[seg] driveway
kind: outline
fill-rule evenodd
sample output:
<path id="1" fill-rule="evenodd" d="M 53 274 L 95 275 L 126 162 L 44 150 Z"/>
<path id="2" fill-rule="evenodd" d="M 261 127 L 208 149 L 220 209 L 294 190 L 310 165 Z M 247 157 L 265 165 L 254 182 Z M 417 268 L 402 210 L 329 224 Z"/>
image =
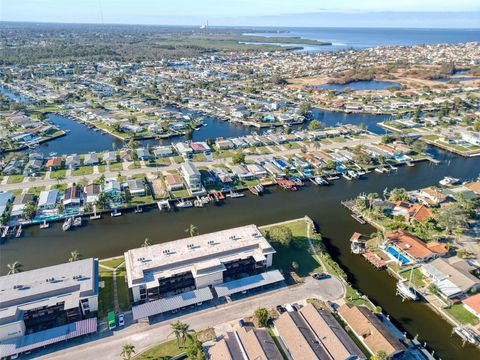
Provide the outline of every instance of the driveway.
<path id="1" fill-rule="evenodd" d="M 214 327 L 237 320 L 253 313 L 256 308 L 261 307 L 271 308 L 279 304 L 299 302 L 307 298 L 318 298 L 322 300 L 336 301 L 344 297 L 344 288 L 342 283 L 334 277 L 321 280 L 316 280 L 308 276 L 303 284 L 275 289 L 264 293 L 190 313 L 180 313 L 175 317 L 160 321 L 152 325 L 146 322 L 136 323 L 114 332 L 105 332 L 89 337 L 80 338 L 69 343 L 71 347 L 67 347 L 63 344 L 50 347 L 45 350 L 35 352 L 30 356 L 41 359 L 95 359 L 100 357 L 104 359 L 119 359 L 122 346 L 127 343 L 134 345 L 137 354 L 151 347 L 168 339 L 171 332 L 170 324 L 178 320 L 189 324 L 191 329 L 198 330 L 210 327 Z"/>

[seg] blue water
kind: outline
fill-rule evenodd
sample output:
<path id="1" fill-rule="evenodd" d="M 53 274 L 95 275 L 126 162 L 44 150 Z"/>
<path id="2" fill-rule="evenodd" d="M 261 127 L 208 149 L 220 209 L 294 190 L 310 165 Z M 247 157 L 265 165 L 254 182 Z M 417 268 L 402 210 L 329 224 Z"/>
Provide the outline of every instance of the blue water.
<path id="1" fill-rule="evenodd" d="M 387 131 L 379 126 L 378 123 L 385 121 L 391 118 L 390 115 L 363 114 L 351 113 L 349 114 L 341 112 L 334 112 L 326 111 L 318 109 L 313 109 L 312 112 L 313 118 L 320 121 L 324 126 L 329 127 L 333 127 L 342 124 L 365 125 L 369 131 L 378 134 L 385 134 Z"/>
<path id="2" fill-rule="evenodd" d="M 331 42 L 333 45 L 320 46 L 312 52 L 325 51 L 333 51 L 346 49 L 350 48 L 359 49 L 381 46 L 403 45 L 405 46 L 423 44 L 438 44 L 443 43 L 448 44 L 466 42 L 475 42 L 480 41 L 480 29 L 413 29 L 391 28 L 272 28 L 265 29 L 265 33 L 255 34 L 270 37 L 297 37 Z"/>
<path id="3" fill-rule="evenodd" d="M 31 98 L 30 100 L 29 98 L 11 91 L 7 88 L 2 86 L 0 86 L 0 93 L 4 95 L 6 97 L 12 100 L 19 102 L 25 103 L 27 104 L 31 102 Z"/>
<path id="4" fill-rule="evenodd" d="M 466 81 L 476 80 L 480 79 L 480 77 L 448 77 L 444 78 L 437 79 L 434 81 L 442 82 L 457 81 L 461 82 Z"/>
<path id="5" fill-rule="evenodd" d="M 325 84 L 312 86 L 315 88 L 333 90 L 339 91 L 340 92 L 348 88 L 354 90 L 383 90 L 389 87 L 396 86 L 400 87 L 402 85 L 396 82 L 380 81 L 357 81 L 344 84 Z"/>
<path id="6" fill-rule="evenodd" d="M 386 250 L 391 255 L 403 265 L 401 266 L 408 264 L 409 262 L 409 261 L 406 257 L 402 255 L 395 249 L 391 247 L 387 247 Z"/>

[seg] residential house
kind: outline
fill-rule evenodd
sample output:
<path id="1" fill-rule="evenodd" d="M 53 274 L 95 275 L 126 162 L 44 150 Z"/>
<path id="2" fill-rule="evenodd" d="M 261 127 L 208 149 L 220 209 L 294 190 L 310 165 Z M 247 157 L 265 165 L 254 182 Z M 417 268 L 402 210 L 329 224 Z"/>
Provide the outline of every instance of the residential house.
<path id="1" fill-rule="evenodd" d="M 136 151 L 137 156 L 139 160 L 143 160 L 147 161 L 150 160 L 151 156 L 149 152 L 148 152 L 146 148 L 137 148 Z"/>
<path id="2" fill-rule="evenodd" d="M 97 165 L 99 161 L 97 154 L 94 152 L 86 154 L 83 163 L 85 165 Z"/>
<path id="3" fill-rule="evenodd" d="M 251 173 L 257 178 L 263 178 L 267 176 L 267 172 L 261 165 L 257 164 L 246 164 L 246 166 L 247 170 Z"/>
<path id="4" fill-rule="evenodd" d="M 184 188 L 184 186 L 181 175 L 176 173 L 174 174 L 170 174 L 170 173 L 165 176 L 165 182 L 166 186 L 169 191 L 173 191 L 180 190 Z"/>
<path id="5" fill-rule="evenodd" d="M 169 157 L 173 155 L 173 151 L 171 147 L 169 146 L 160 146 L 158 147 L 157 147 L 153 150 L 153 154 L 155 157 L 156 158 Z"/>
<path id="6" fill-rule="evenodd" d="M 480 290 L 480 279 L 479 279 L 470 273 L 477 268 L 468 263 L 467 261 L 456 256 L 448 258 L 438 258 L 427 264 L 422 265 L 420 269 L 432 282 L 438 290 L 438 293 L 443 297 L 447 299 L 459 298 L 463 297 L 472 291 Z"/>
<path id="7" fill-rule="evenodd" d="M 467 298 L 462 301 L 464 305 L 465 309 L 466 309 L 479 319 L 480 319 L 480 294 L 476 294 Z"/>
<path id="8" fill-rule="evenodd" d="M 96 203 L 99 199 L 99 198 L 101 191 L 101 186 L 97 184 L 90 184 L 85 187 L 85 199 L 86 203 Z"/>
<path id="9" fill-rule="evenodd" d="M 379 352 L 384 352 L 389 358 L 405 352 L 406 348 L 369 309 L 363 306 L 356 306 L 349 304 L 343 304 L 338 309 L 338 313 L 342 320 L 345 321 L 348 327 L 366 348 L 370 353 L 375 354 Z"/>
<path id="10" fill-rule="evenodd" d="M 189 190 L 191 194 L 202 191 L 203 187 L 201 180 L 201 174 L 192 162 L 187 161 L 182 163 L 181 167 L 182 175 L 186 184 L 187 184 Z"/>
<path id="11" fill-rule="evenodd" d="M 65 211 L 65 212 L 74 211 L 78 211 L 78 209 L 81 205 L 82 201 L 82 192 L 80 188 L 76 185 L 73 185 L 64 190 L 63 203 Z"/>
<path id="12" fill-rule="evenodd" d="M 10 220 L 14 222 L 17 222 L 22 220 L 24 216 L 24 212 L 26 207 L 28 203 L 35 202 L 36 197 L 32 194 L 26 193 L 20 195 L 16 197 L 13 203 L 10 215 Z"/>
<path id="13" fill-rule="evenodd" d="M 117 162 L 117 156 L 116 152 L 112 151 L 108 151 L 110 152 L 105 152 L 102 159 L 105 163 L 109 164 L 112 163 Z"/>
<path id="14" fill-rule="evenodd" d="M 184 157 L 189 157 L 193 154 L 193 150 L 188 144 L 181 142 L 174 144 L 174 146 L 175 150 Z"/>
<path id="15" fill-rule="evenodd" d="M 394 232 L 386 234 L 387 244 L 403 254 L 410 260 L 413 262 L 425 262 L 440 257 L 445 256 L 448 252 L 448 251 L 445 245 L 435 241 L 431 241 L 427 243 L 424 242 L 415 236 L 403 230 L 398 230 Z"/>
<path id="16" fill-rule="evenodd" d="M 0 192 L 0 217 L 3 216 L 13 199 L 13 194 L 9 192 Z"/>
<path id="17" fill-rule="evenodd" d="M 254 176 L 246 167 L 245 167 L 241 165 L 232 165 L 231 168 L 233 173 L 241 180 L 249 180 L 255 177 Z"/>
<path id="18" fill-rule="evenodd" d="M 127 186 L 129 190 L 131 196 L 145 196 L 146 194 L 146 190 L 145 185 L 146 187 L 145 179 L 141 178 L 142 179 L 133 179 L 127 180 Z"/>
<path id="19" fill-rule="evenodd" d="M 417 199 L 421 202 L 426 204 L 430 206 L 438 206 L 442 203 L 446 201 L 447 197 L 446 195 L 441 192 L 437 189 L 432 187 L 428 187 L 420 190 L 417 196 Z"/>
<path id="20" fill-rule="evenodd" d="M 54 189 L 52 190 L 45 190 L 40 192 L 37 208 L 39 210 L 48 210 L 55 209 L 59 193 L 58 190 Z"/>
<path id="21" fill-rule="evenodd" d="M 73 155 L 69 155 L 66 157 L 65 164 L 68 168 L 73 169 L 78 168 L 80 165 L 80 156 L 76 154 L 71 154 Z"/>
<path id="22" fill-rule="evenodd" d="M 37 159 L 30 159 L 27 163 L 24 169 L 23 174 L 26 176 L 35 176 L 38 172 L 42 170 L 43 166 L 43 160 Z"/>
<path id="23" fill-rule="evenodd" d="M 241 327 L 238 329 L 228 333 L 224 337 L 209 348 L 208 352 L 210 360 L 242 360 L 246 359 L 265 360 L 282 360 L 283 358 L 274 341 L 267 330 L 254 328 Z"/>

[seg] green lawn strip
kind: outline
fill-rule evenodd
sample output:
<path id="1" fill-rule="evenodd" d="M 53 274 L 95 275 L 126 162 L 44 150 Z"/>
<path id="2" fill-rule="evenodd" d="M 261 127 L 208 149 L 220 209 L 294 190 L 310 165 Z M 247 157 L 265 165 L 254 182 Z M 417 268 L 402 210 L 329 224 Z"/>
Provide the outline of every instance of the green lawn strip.
<path id="1" fill-rule="evenodd" d="M 12 190 L 7 191 L 11 193 L 16 197 L 22 194 L 23 190 L 21 189 L 15 189 L 13 190 Z"/>
<path id="2" fill-rule="evenodd" d="M 104 268 L 100 267 L 99 272 L 99 281 L 103 283 L 103 287 L 100 287 L 99 292 L 99 307 L 98 314 L 99 318 L 105 317 L 109 311 L 114 311 L 114 300 L 113 277 L 113 272 Z"/>
<path id="3" fill-rule="evenodd" d="M 59 192 L 63 192 L 67 187 L 67 184 L 54 184 L 52 187 L 52 189 L 55 189 L 61 191 Z"/>
<path id="4" fill-rule="evenodd" d="M 473 314 L 466 309 L 465 308 L 462 303 L 456 303 L 448 307 L 444 310 L 462 324 L 467 324 L 476 325 L 480 322 L 479 321 Z"/>
<path id="5" fill-rule="evenodd" d="M 115 268 L 117 267 L 125 261 L 124 256 L 120 256 L 115 258 L 107 260 L 101 260 L 100 263 L 102 265 L 107 266 L 105 267 Z"/>
<path id="6" fill-rule="evenodd" d="M 183 353 L 185 349 L 180 349 L 177 344 L 177 340 L 173 339 L 155 346 L 138 355 L 134 357 L 134 359 L 153 360 L 164 359 L 168 359 L 174 357 Z"/>
<path id="7" fill-rule="evenodd" d="M 280 352 L 284 360 L 288 360 L 289 358 L 285 352 L 285 351 L 278 338 L 275 334 L 272 328 L 268 327 L 267 330 L 268 332 L 272 338 L 276 346 Z"/>
<path id="8" fill-rule="evenodd" d="M 50 175 L 50 179 L 66 178 L 66 170 L 64 169 L 60 169 L 58 170 L 51 171 Z"/>
<path id="9" fill-rule="evenodd" d="M 171 191 L 172 196 L 175 198 L 182 198 L 189 197 L 190 195 L 187 190 L 174 190 L 176 191 Z"/>
<path id="10" fill-rule="evenodd" d="M 179 156 L 174 156 L 173 159 L 176 164 L 180 164 L 184 162 L 184 161 L 183 157 L 178 155 Z"/>
<path id="11" fill-rule="evenodd" d="M 123 170 L 123 163 L 113 163 L 115 164 L 110 164 L 109 166 L 109 170 L 112 172 L 120 171 Z"/>
<path id="12" fill-rule="evenodd" d="M 24 180 L 24 176 L 22 175 L 11 175 L 8 177 L 7 184 L 13 184 L 20 183 Z"/>
<path id="13" fill-rule="evenodd" d="M 45 190 L 46 187 L 44 186 L 39 186 L 37 187 L 33 187 L 28 189 L 27 193 L 32 194 L 38 196 L 39 196 L 40 192 Z"/>
<path id="14" fill-rule="evenodd" d="M 153 203 L 154 201 L 151 195 L 147 195 L 143 196 L 137 196 L 133 197 L 129 200 L 128 205 L 135 205 L 133 206 L 139 205 L 143 205 Z"/>
<path id="15" fill-rule="evenodd" d="M 195 154 L 192 159 L 194 161 L 200 162 L 207 161 L 207 159 L 205 155 L 200 153 L 201 154 Z"/>
<path id="16" fill-rule="evenodd" d="M 237 190 L 243 189 L 259 184 L 259 182 L 257 179 L 253 179 L 251 180 L 243 180 L 235 182 L 234 188 Z"/>
<path id="17" fill-rule="evenodd" d="M 98 172 L 100 173 L 104 173 L 106 168 L 106 166 L 104 165 L 99 165 L 98 168 Z"/>
<path id="18" fill-rule="evenodd" d="M 80 176 L 93 174 L 93 166 L 83 166 L 71 172 L 72 176 Z"/>
<path id="19" fill-rule="evenodd" d="M 126 271 L 125 264 L 124 264 L 118 268 L 116 272 L 117 284 L 117 289 L 119 305 L 122 311 L 127 311 L 131 309 L 130 302 L 130 298 L 128 286 L 126 280 Z"/>
<path id="20" fill-rule="evenodd" d="M 135 174 L 131 176 L 133 180 L 134 179 L 141 179 L 146 177 L 146 174 L 144 173 L 138 173 L 140 174 Z"/>
<path id="21" fill-rule="evenodd" d="M 128 168 L 129 169 L 138 169 L 142 166 L 141 165 L 139 161 L 135 161 L 129 165 Z"/>
<path id="22" fill-rule="evenodd" d="M 405 279 L 410 279 L 410 275 L 413 270 L 412 279 L 412 283 L 414 287 L 420 287 L 424 285 L 424 281 L 425 277 L 422 273 L 417 267 L 416 269 L 405 271 L 400 273 L 401 276 Z"/>

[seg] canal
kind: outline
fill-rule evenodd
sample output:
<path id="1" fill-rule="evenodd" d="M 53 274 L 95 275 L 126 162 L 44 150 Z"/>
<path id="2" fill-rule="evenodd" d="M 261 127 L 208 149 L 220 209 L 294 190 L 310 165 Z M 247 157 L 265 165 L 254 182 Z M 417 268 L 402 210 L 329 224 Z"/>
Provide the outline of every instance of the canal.
<path id="1" fill-rule="evenodd" d="M 423 303 L 403 302 L 395 294 L 395 280 L 384 272 L 375 271 L 363 258 L 351 254 L 348 241 L 353 231 L 369 234 L 375 231 L 371 226 L 358 224 L 341 205 L 340 201 L 357 195 L 362 192 L 375 192 L 382 193 L 385 188 L 403 187 L 415 189 L 435 184 L 447 174 L 470 180 L 480 173 L 480 158 L 466 159 L 436 151 L 436 156 L 442 160 L 441 166 L 423 162 L 414 167 L 400 168 L 396 174 L 388 175 L 373 173 L 368 175 L 368 179 L 350 182 L 339 180 L 329 187 L 306 186 L 297 192 L 286 192 L 272 188 L 269 194 L 259 198 L 251 196 L 227 201 L 221 206 L 211 206 L 199 209 L 184 209 L 177 212 L 161 213 L 154 208 L 141 214 L 129 214 L 116 218 L 106 217 L 96 222 L 90 222 L 85 226 L 67 233 L 62 232 L 60 224 L 54 224 L 50 229 L 40 230 L 37 226 L 26 229 L 24 237 L 10 240 L 1 247 L 1 272 L 5 273 L 7 264 L 16 260 L 22 262 L 27 270 L 67 261 L 70 251 L 77 250 L 85 256 L 103 258 L 122 254 L 125 250 L 140 246 L 147 236 L 153 243 L 166 242 L 186 236 L 184 229 L 190 224 L 195 224 L 201 233 L 205 233 L 248 224 L 263 225 L 308 215 L 316 221 L 330 253 L 348 274 L 349 281 L 376 304 L 384 309 L 398 326 L 413 337 L 417 334 L 420 341 L 425 342 L 443 359 L 474 359 L 480 357 L 480 352 L 475 348 L 468 346 L 462 348 L 459 338 L 451 335 L 451 327 Z"/>

